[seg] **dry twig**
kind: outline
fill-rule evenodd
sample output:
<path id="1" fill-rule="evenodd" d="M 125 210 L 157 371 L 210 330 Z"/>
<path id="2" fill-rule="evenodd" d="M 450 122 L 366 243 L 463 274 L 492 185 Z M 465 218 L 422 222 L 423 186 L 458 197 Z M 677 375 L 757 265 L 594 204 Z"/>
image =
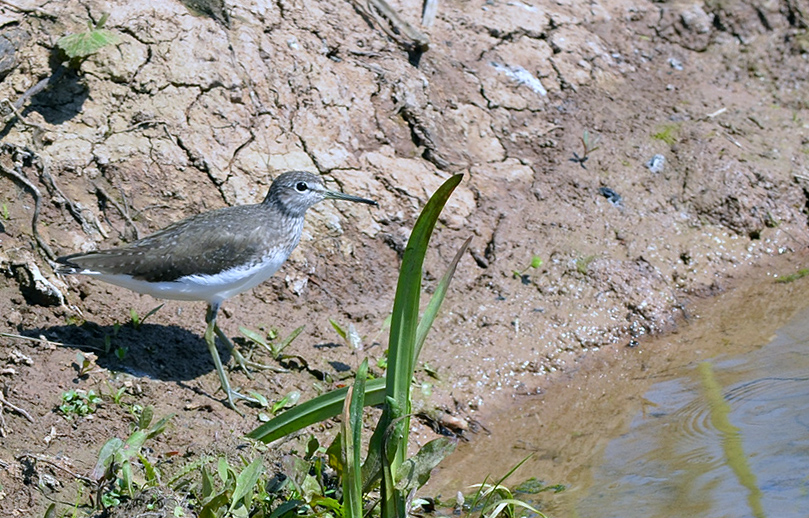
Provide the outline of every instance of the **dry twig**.
<path id="1" fill-rule="evenodd" d="M 11 152 L 14 163 L 14 169 L 9 168 L 0 163 L 0 172 L 18 182 L 27 188 L 33 196 L 35 205 L 31 223 L 32 229 L 32 233 L 38 245 L 45 253 L 49 259 L 55 260 L 56 256 L 48 245 L 39 233 L 37 225 L 41 204 L 41 194 L 38 188 L 29 181 L 22 171 L 22 157 L 18 148 L 4 143 L 3 150 L 7 152 Z M 29 159 L 33 154 L 27 153 Z"/>

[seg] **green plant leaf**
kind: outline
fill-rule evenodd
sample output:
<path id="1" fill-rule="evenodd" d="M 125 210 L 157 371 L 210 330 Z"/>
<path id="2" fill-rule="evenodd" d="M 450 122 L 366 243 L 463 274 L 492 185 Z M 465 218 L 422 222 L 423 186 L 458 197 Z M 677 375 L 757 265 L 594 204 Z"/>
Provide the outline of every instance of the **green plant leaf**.
<path id="1" fill-rule="evenodd" d="M 120 476 L 121 480 L 121 484 L 123 487 L 127 496 L 134 496 L 134 491 L 133 476 L 131 463 L 127 460 L 121 464 L 121 472 Z"/>
<path id="2" fill-rule="evenodd" d="M 149 429 L 147 434 L 147 438 L 151 439 L 164 431 L 168 423 L 176 414 L 170 414 L 162 418 Z"/>
<path id="3" fill-rule="evenodd" d="M 149 426 L 153 417 L 154 409 L 153 405 L 147 405 L 140 414 L 138 422 L 138 428 L 142 430 L 147 429 Z"/>
<path id="4" fill-rule="evenodd" d="M 386 401 L 382 415 L 371 439 L 363 473 L 366 488 L 376 479 L 381 466 L 382 484 L 381 511 L 383 518 L 402 516 L 404 512 L 404 496 L 398 493 L 393 485 L 393 476 L 405 459 L 408 439 L 410 404 L 410 385 L 416 360 L 420 300 L 423 262 L 430 239 L 440 214 L 453 191 L 462 179 L 463 175 L 454 175 L 444 182 L 428 201 L 419 215 L 405 249 L 402 260 L 392 314 L 388 354 L 388 367 L 386 377 Z M 388 457 L 389 447 L 392 451 L 392 459 Z M 394 431 L 387 436 L 389 428 Z"/>
<path id="5" fill-rule="evenodd" d="M 297 328 L 290 333 L 284 340 L 277 345 L 272 347 L 271 352 L 274 358 L 278 357 L 288 345 L 304 331 L 306 325 L 302 325 Z"/>
<path id="6" fill-rule="evenodd" d="M 156 487 L 159 481 L 154 465 L 143 455 L 144 454 L 139 453 L 138 457 L 143 467 L 146 481 L 146 486 Z"/>
<path id="7" fill-rule="evenodd" d="M 165 304 L 161 304 L 152 309 L 145 315 L 140 319 L 140 325 L 142 325 L 148 318 L 152 316 L 162 308 Z"/>
<path id="8" fill-rule="evenodd" d="M 543 518 L 547 518 L 544 514 L 529 504 L 520 500 L 514 499 L 502 499 L 492 504 L 490 507 L 484 508 L 482 515 L 484 515 L 488 518 L 495 518 L 500 515 L 500 513 L 504 511 L 507 516 L 514 516 L 513 507 L 521 507 Z"/>
<path id="9" fill-rule="evenodd" d="M 206 465 L 202 465 L 201 471 L 202 473 L 201 492 L 202 500 L 206 500 L 213 494 L 214 486 L 213 476 L 208 469 Z"/>
<path id="10" fill-rule="evenodd" d="M 454 175 L 442 184 L 426 204 L 417 220 L 404 252 L 392 314 L 389 345 L 386 395 L 396 401 L 403 415 L 409 413 L 409 388 L 415 364 L 414 354 L 417 334 L 419 304 L 421 292 L 422 272 L 423 262 L 432 233 L 439 216 L 450 196 L 462 179 L 464 175 Z M 404 448 L 398 448 L 399 463 L 404 459 Z M 388 415 L 384 429 L 397 416 Z"/>
<path id="11" fill-rule="evenodd" d="M 227 460 L 224 456 L 220 456 L 218 460 L 217 468 L 217 472 L 221 481 L 224 483 L 228 483 L 229 475 L 230 468 L 227 462 Z"/>
<path id="12" fill-rule="evenodd" d="M 140 318 L 137 312 L 134 308 L 130 308 L 130 317 L 134 328 L 138 330 L 140 323 Z"/>
<path id="13" fill-rule="evenodd" d="M 250 340 L 268 349 L 269 351 L 269 346 L 267 342 L 262 334 L 245 327 L 239 325 L 238 331 L 244 336 Z"/>
<path id="14" fill-rule="evenodd" d="M 99 481 L 105 476 L 115 457 L 116 452 L 124 445 L 123 441 L 117 437 L 113 437 L 106 442 L 102 447 L 99 454 L 97 462 L 90 476 L 94 480 Z"/>
<path id="15" fill-rule="evenodd" d="M 92 29 L 82 33 L 67 35 L 59 39 L 56 43 L 57 47 L 61 49 L 69 59 L 80 59 L 85 58 L 97 52 L 102 48 L 111 44 L 117 44 L 120 40 L 117 35 L 110 31 L 105 29 Z"/>
<path id="16" fill-rule="evenodd" d="M 344 513 L 350 517 L 359 517 L 363 516 L 362 507 L 362 468 L 361 457 L 363 413 L 365 396 L 365 388 L 368 371 L 368 360 L 366 357 L 358 368 L 353 386 L 349 387 L 342 422 L 342 449 L 344 457 L 343 489 L 344 507 Z"/>
<path id="17" fill-rule="evenodd" d="M 305 402 L 283 413 L 248 433 L 246 437 L 268 443 L 304 428 L 310 425 L 330 418 L 340 414 L 346 397 L 347 388 L 342 388 L 322 395 Z M 379 378 L 366 382 L 365 402 L 366 406 L 378 405 L 384 402 L 385 378 Z"/>
<path id="18" fill-rule="evenodd" d="M 300 398 L 301 394 L 299 391 L 292 391 L 287 394 L 279 401 L 272 405 L 271 411 L 274 414 L 283 409 L 295 406 L 298 402 Z"/>
<path id="19" fill-rule="evenodd" d="M 458 440 L 446 437 L 441 437 L 425 444 L 413 457 L 408 459 L 400 466 L 396 476 L 396 489 L 404 494 L 408 494 L 413 490 L 423 486 L 429 479 L 432 470 L 445 458 L 455 450 Z"/>
<path id="20" fill-rule="evenodd" d="M 329 322 L 338 334 L 343 340 L 346 340 L 347 334 L 347 333 L 334 319 L 330 318 L 329 317 Z"/>
<path id="21" fill-rule="evenodd" d="M 230 512 L 242 501 L 255 486 L 263 470 L 262 457 L 257 457 L 237 476 L 236 483 L 229 511 Z"/>

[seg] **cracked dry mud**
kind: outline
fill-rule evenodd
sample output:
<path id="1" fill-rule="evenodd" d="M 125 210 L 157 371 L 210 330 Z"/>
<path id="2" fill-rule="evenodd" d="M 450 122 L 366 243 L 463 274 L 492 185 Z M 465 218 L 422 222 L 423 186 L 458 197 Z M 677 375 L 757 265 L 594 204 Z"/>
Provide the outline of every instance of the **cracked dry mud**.
<path id="1" fill-rule="evenodd" d="M 118 245 L 200 211 L 261 200 L 275 175 L 294 168 L 322 173 L 334 187 L 379 201 L 379 209 L 326 202 L 310 211 L 302 244 L 274 279 L 226 303 L 219 325 L 235 338 L 239 327 L 278 328 L 282 337 L 304 323 L 307 329 L 287 350 L 309 368 L 289 373 L 230 373 L 233 384 L 277 400 L 294 389 L 308 397 L 344 382 L 366 354 L 375 360 L 384 356 L 385 333 L 378 334 L 392 303 L 400 254 L 421 205 L 449 173 L 466 174 L 443 215 L 426 261 L 425 284 L 428 292 L 463 241 L 473 234 L 471 252 L 463 261 L 422 357 L 439 379 L 419 371 L 419 380 L 433 384 L 430 395 L 417 394 L 416 442 L 429 438 L 428 421 L 466 429 L 518 395 L 535 394 L 562 373 L 575 371 L 583 357 L 609 357 L 631 342 L 678 328 L 698 300 L 722 292 L 751 277 L 792 273 L 805 262 L 809 176 L 809 38 L 807 1 L 665 2 L 610 0 L 601 2 L 497 1 L 441 2 L 433 26 L 419 27 L 420 1 L 391 2 L 394 8 L 431 38 L 427 52 L 409 53 L 346 0 L 226 2 L 226 16 L 195 16 L 179 2 L 19 1 L 0 4 L 0 98 L 14 101 L 55 67 L 54 41 L 110 11 L 107 27 L 121 37 L 22 106 L 23 119 L 5 115 L 0 154 L 0 331 L 58 341 L 66 347 L 2 337 L 0 355 L 5 400 L 29 412 L 34 423 L 4 407 L 0 455 L 3 516 L 41 516 L 51 499 L 73 502 L 78 484 L 64 471 L 43 466 L 53 483 L 40 489 L 19 454 L 42 455 L 86 475 L 107 438 L 126 435 L 131 421 L 123 409 L 107 401 L 93 417 L 67 421 L 56 411 L 62 391 L 77 388 L 107 392 L 126 384 L 128 403 L 155 404 L 157 416 L 178 413 L 167 431 L 150 444 L 156 458 L 176 451 L 189 460 L 207 453 L 234 453 L 257 422 L 255 409 L 244 420 L 221 404 L 216 374 L 202 340 L 204 304 L 169 302 L 137 330 L 128 323 L 131 309 L 143 316 L 160 302 L 87 279 L 58 279 L 31 230 L 34 199 L 15 173 L 40 191 L 39 239 L 56 254 Z M 106 339 L 128 351 L 124 358 L 100 354 L 88 375 L 77 375 L 77 345 L 103 349 Z M 353 325 L 367 340 L 363 352 L 342 344 L 327 319 Z M 581 139 L 585 131 L 599 142 L 584 161 Z M 526 269 L 535 254 L 545 260 L 538 269 Z"/>

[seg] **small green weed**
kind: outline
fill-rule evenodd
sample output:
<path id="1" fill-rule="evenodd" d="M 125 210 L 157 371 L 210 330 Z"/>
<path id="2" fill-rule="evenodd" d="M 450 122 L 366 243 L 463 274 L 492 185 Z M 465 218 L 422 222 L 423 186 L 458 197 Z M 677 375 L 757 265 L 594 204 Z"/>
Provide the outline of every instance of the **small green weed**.
<path id="1" fill-rule="evenodd" d="M 151 310 L 145 315 L 141 318 L 137 312 L 134 308 L 130 308 L 130 314 L 132 326 L 135 330 L 139 330 L 146 320 L 153 315 L 162 308 L 165 304 L 161 304 Z"/>
<path id="2" fill-rule="evenodd" d="M 583 275 L 588 275 L 590 264 L 598 257 L 595 255 L 588 255 L 590 256 L 581 257 L 577 258 L 575 262 L 575 267 L 577 272 Z"/>
<path id="3" fill-rule="evenodd" d="M 669 146 L 674 145 L 677 141 L 677 134 L 680 128 L 679 124 L 667 124 L 658 128 L 658 129 L 652 136 L 653 139 L 662 141 L 669 145 Z"/>
<path id="4" fill-rule="evenodd" d="M 113 324 L 113 329 L 111 334 L 104 334 L 104 346 L 103 351 L 106 356 L 112 351 L 112 342 L 114 338 L 117 338 L 121 325 L 117 322 Z"/>
<path id="5" fill-rule="evenodd" d="M 285 339 L 277 343 L 274 341 L 279 337 L 277 328 L 271 328 L 268 332 L 263 335 L 261 333 L 242 326 L 240 326 L 239 331 L 244 337 L 266 349 L 270 354 L 273 359 L 277 361 L 285 358 L 283 352 L 292 342 L 296 338 L 303 332 L 306 326 L 301 326 L 292 331 Z"/>
<path id="6" fill-rule="evenodd" d="M 71 419 L 76 416 L 82 417 L 94 413 L 98 404 L 102 402 L 102 398 L 92 390 L 86 391 L 79 389 L 73 389 L 63 393 L 61 397 L 62 404 L 60 404 L 58 408 L 66 418 Z"/>
<path id="7" fill-rule="evenodd" d="M 783 277 L 779 277 L 775 282 L 780 283 L 790 283 L 800 279 L 808 275 L 809 275 L 809 269 L 802 269 L 797 272 L 793 274 L 787 275 Z"/>
<path id="8" fill-rule="evenodd" d="M 4 201 L 0 207 L 0 216 L 1 216 L 3 220 L 9 220 L 10 218 L 10 213 L 7 205 Z"/>
<path id="9" fill-rule="evenodd" d="M 546 518 L 544 514 L 529 504 L 515 497 L 514 492 L 529 492 L 518 489 L 513 491 L 502 483 L 509 477 L 523 464 L 529 459 L 530 455 L 521 461 L 495 483 L 489 483 L 486 478 L 483 483 L 470 486 L 478 489 L 468 504 L 462 493 L 458 492 L 457 503 L 458 507 L 465 511 L 465 516 L 478 516 L 482 518 L 495 518 L 501 515 L 511 518 L 517 517 L 516 510 L 521 508 L 542 517 Z"/>
<path id="10" fill-rule="evenodd" d="M 77 352 L 76 359 L 76 364 L 78 373 L 78 377 L 83 377 L 93 370 L 95 366 L 94 362 L 90 358 L 86 356 L 81 352 Z"/>
<path id="11" fill-rule="evenodd" d="M 163 432 L 173 414 L 163 418 L 150 427 L 153 416 L 153 406 L 148 406 L 141 412 L 135 429 L 125 441 L 115 437 L 107 441 L 101 448 L 97 463 L 90 476 L 97 484 L 97 505 L 104 509 L 119 505 L 124 498 L 130 498 L 140 489 L 157 486 L 160 480 L 156 468 L 141 451 L 145 441 Z M 135 458 L 142 469 L 142 475 L 136 479 L 133 470 Z"/>
<path id="12" fill-rule="evenodd" d="M 272 405 L 271 412 L 276 415 L 279 411 L 295 406 L 298 402 L 300 400 L 301 394 L 299 391 L 291 391 L 278 401 Z"/>
<path id="13" fill-rule="evenodd" d="M 189 496 L 199 517 L 231 517 L 235 518 L 253 516 L 294 516 L 294 514 L 271 514 L 270 504 L 275 500 L 275 495 L 267 491 L 272 489 L 271 481 L 259 481 L 264 471 L 262 458 L 258 457 L 249 463 L 243 460 L 244 466 L 239 470 L 231 466 L 225 457 L 219 457 L 214 471 L 210 469 L 211 460 L 207 458 L 201 459 L 185 466 L 166 483 L 172 488 L 190 484 L 191 488 Z M 199 474 L 200 481 L 193 479 Z"/>
<path id="14" fill-rule="evenodd" d="M 363 349 L 362 338 L 357 331 L 353 323 L 349 323 L 348 329 L 344 329 L 338 322 L 330 318 L 329 322 L 338 334 L 346 343 L 351 349 L 360 351 Z"/>
<path id="15" fill-rule="evenodd" d="M 513 270 L 512 272 L 514 279 L 520 279 L 523 285 L 530 285 L 531 282 L 529 274 L 524 273 L 530 269 L 536 269 L 540 267 L 543 263 L 542 258 L 536 255 L 533 255 L 530 264 L 522 270 Z"/>
<path id="16" fill-rule="evenodd" d="M 582 168 L 586 168 L 585 163 L 588 160 L 591 153 L 599 149 L 598 143 L 601 137 L 597 135 L 591 135 L 588 130 L 584 130 L 580 139 L 583 148 L 581 156 L 574 152 L 573 153 L 574 158 L 570 160 L 580 164 Z"/>
<path id="17" fill-rule="evenodd" d="M 110 392 L 110 396 L 111 400 L 118 406 L 123 406 L 123 397 L 126 391 L 127 386 L 122 386 L 116 390 Z"/>
<path id="18" fill-rule="evenodd" d="M 110 31 L 103 28 L 110 14 L 105 12 L 95 25 L 88 21 L 88 30 L 81 33 L 67 35 L 57 40 L 56 45 L 68 58 L 70 61 L 77 64 L 98 51 L 107 45 L 116 44 L 120 41 L 119 37 Z"/>

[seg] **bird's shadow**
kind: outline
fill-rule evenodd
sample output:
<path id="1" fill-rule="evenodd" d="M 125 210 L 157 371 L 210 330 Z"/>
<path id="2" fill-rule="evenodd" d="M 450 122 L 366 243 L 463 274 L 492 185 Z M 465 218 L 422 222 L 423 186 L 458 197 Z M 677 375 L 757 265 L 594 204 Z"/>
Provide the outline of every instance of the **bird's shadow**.
<path id="1" fill-rule="evenodd" d="M 205 342 L 201 336 L 175 325 L 141 324 L 136 328 L 132 324 L 109 326 L 104 326 L 87 321 L 80 325 L 68 325 L 26 330 L 23 335 L 34 337 L 43 336 L 47 339 L 81 351 L 94 353 L 98 358 L 96 362 L 98 366 L 111 371 L 125 372 L 138 377 L 147 377 L 160 380 L 181 382 L 195 379 L 214 370 L 214 365 Z M 230 360 L 230 353 L 224 345 L 217 343 L 219 354 L 224 365 Z"/>

